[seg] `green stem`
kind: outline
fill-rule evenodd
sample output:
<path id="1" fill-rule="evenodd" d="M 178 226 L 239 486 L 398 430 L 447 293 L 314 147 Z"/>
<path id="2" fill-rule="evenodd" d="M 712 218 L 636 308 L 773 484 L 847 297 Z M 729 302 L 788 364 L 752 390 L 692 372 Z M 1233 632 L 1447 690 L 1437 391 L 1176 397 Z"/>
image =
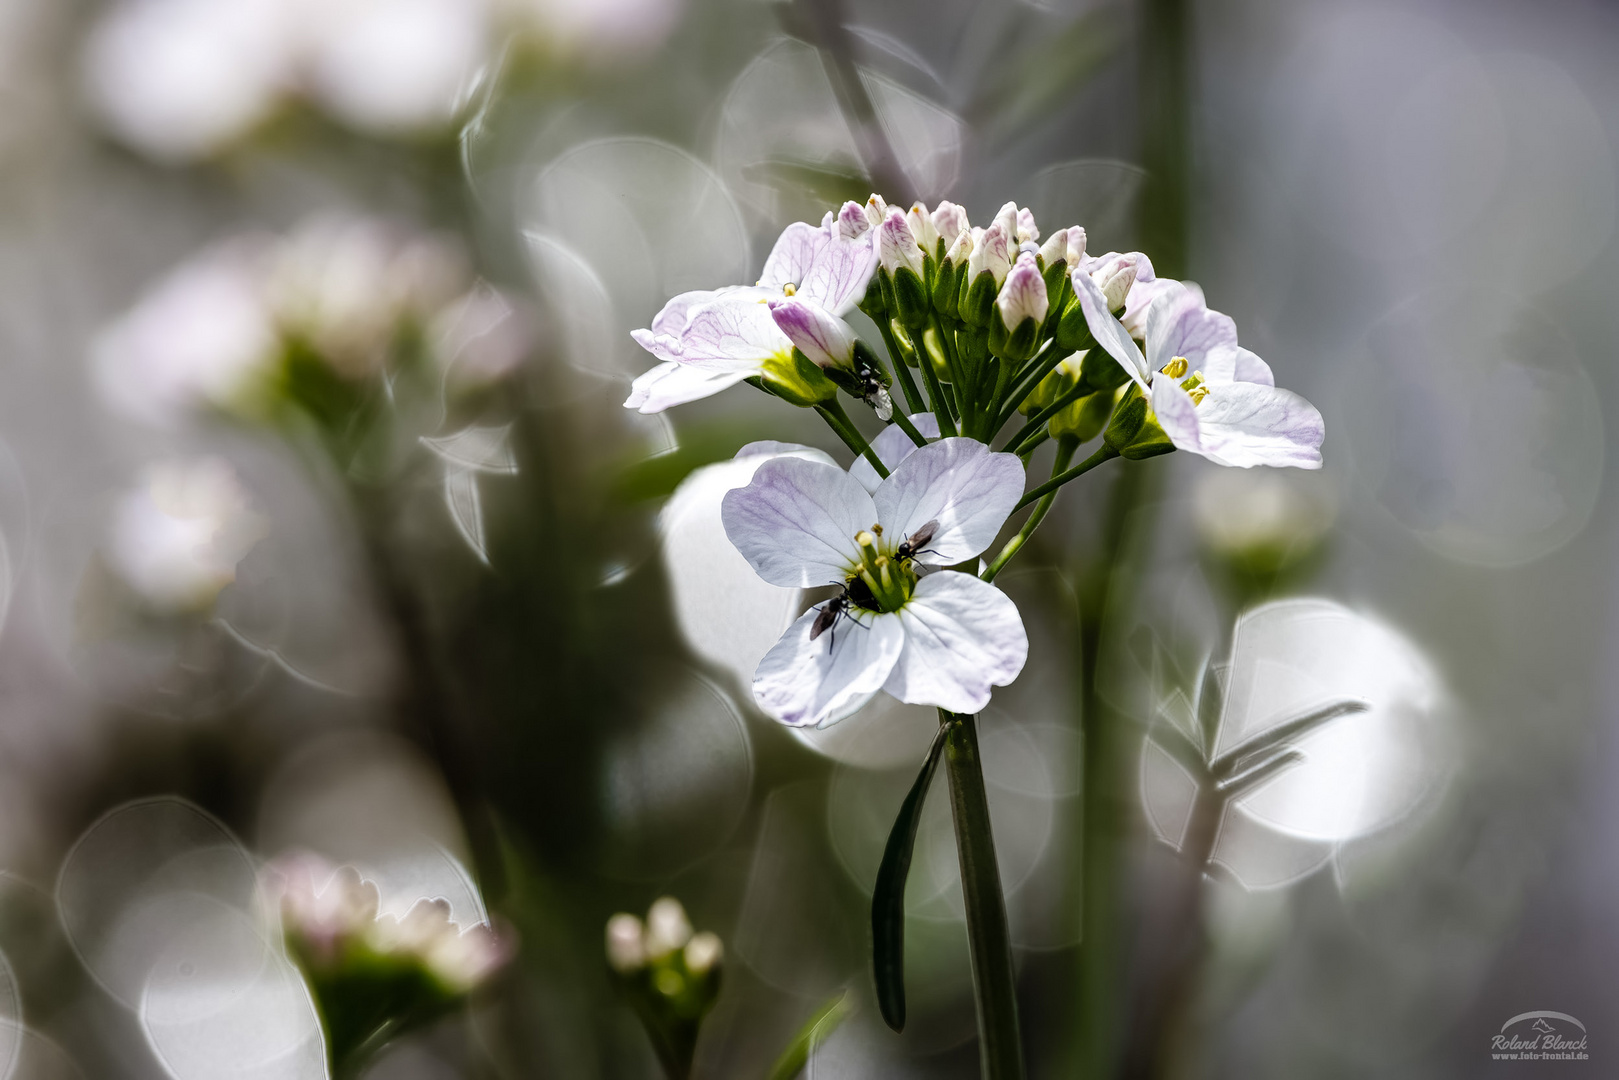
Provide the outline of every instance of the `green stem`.
<path id="1" fill-rule="evenodd" d="M 926 411 L 926 404 L 922 398 L 910 374 L 906 355 L 901 349 L 892 331 L 889 320 L 885 314 L 882 318 L 873 320 L 877 325 L 884 342 L 907 404 L 908 412 L 915 413 Z"/>
<path id="2" fill-rule="evenodd" d="M 893 414 L 892 420 L 895 425 L 900 427 L 911 439 L 916 446 L 921 447 L 928 445 L 928 440 L 914 425 L 901 409 L 896 408 Z"/>
<path id="3" fill-rule="evenodd" d="M 1047 342 L 1048 351 L 1038 355 L 1018 374 L 1012 385 L 1012 389 L 998 405 L 999 428 L 1003 426 L 1036 386 L 1066 358 L 1075 353 L 1066 353 L 1056 348 L 1053 342 Z M 1087 335 L 1087 348 L 1094 344 Z M 1087 351 L 1083 348 L 1074 352 Z"/>
<path id="4" fill-rule="evenodd" d="M 1048 427 L 1040 431 L 1020 448 L 1017 454 L 1026 469 L 1033 454 L 1038 447 L 1051 438 Z"/>
<path id="5" fill-rule="evenodd" d="M 833 430 L 853 452 L 866 458 L 881 478 L 886 479 L 889 475 L 889 471 L 851 421 L 840 402 L 835 399 L 814 407 Z"/>
<path id="6" fill-rule="evenodd" d="M 1026 440 L 1033 437 L 1056 413 L 1091 392 L 1084 383 L 1079 383 L 1059 397 L 1048 406 L 1037 412 L 1014 436 L 1002 449 L 1002 452 L 1018 454 Z"/>
<path id="7" fill-rule="evenodd" d="M 927 352 L 924 341 L 919 363 L 928 392 L 934 406 L 933 411 L 939 425 L 942 437 L 953 437 L 957 435 L 956 414 L 952 404 L 945 394 L 933 365 L 932 358 Z"/>
<path id="8" fill-rule="evenodd" d="M 1037 529 L 1055 501 L 1057 493 L 1054 489 L 1042 497 L 1020 531 L 1005 544 L 997 556 L 980 576 L 983 581 L 992 582 L 996 576 L 1024 545 L 1032 534 Z M 1077 438 L 1066 436 L 1059 440 L 1052 471 L 1054 477 L 1066 469 L 1079 444 Z"/>
<path id="9" fill-rule="evenodd" d="M 983 1080 L 1023 1080 L 1024 1070 L 1011 942 L 990 817 L 974 717 L 940 710 L 941 723 L 948 726 L 945 755 L 963 888 L 978 1020 L 981 1068 Z"/>
<path id="10" fill-rule="evenodd" d="M 956 395 L 955 407 L 962 434 L 969 434 L 971 427 L 974 395 L 970 381 L 973 374 L 966 370 L 966 366 L 957 348 L 953 331 L 948 332 L 937 312 L 931 312 L 930 325 L 939 341 Z"/>
<path id="11" fill-rule="evenodd" d="M 1055 476 L 1024 495 L 1015 507 L 1014 511 L 1032 503 L 1105 462 L 1119 456 L 1118 452 L 1104 442 L 1092 455 L 1079 464 Z"/>

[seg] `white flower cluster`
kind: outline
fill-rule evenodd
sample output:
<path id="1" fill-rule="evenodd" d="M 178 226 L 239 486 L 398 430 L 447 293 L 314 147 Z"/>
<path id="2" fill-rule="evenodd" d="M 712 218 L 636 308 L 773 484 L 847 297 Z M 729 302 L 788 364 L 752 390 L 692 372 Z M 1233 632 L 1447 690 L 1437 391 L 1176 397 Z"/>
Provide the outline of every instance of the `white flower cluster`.
<path id="1" fill-rule="evenodd" d="M 218 458 L 161 462 L 150 467 L 139 484 L 123 496 L 115 510 L 107 556 L 112 569 L 153 609 L 170 613 L 201 610 L 212 604 L 218 593 L 235 579 L 237 564 L 264 534 L 267 522 L 255 511 L 230 466 Z"/>
<path id="2" fill-rule="evenodd" d="M 512 948 L 487 922 L 464 928 L 452 921 L 449 903 L 441 898 L 419 898 L 402 917 L 380 913 L 381 897 L 376 883 L 364 879 L 353 866 L 335 867 L 317 855 L 299 854 L 278 860 L 275 865 L 283 930 L 304 964 L 332 972 L 359 955 L 421 968 L 450 993 L 463 994 L 478 986 L 510 959 Z"/>
<path id="3" fill-rule="evenodd" d="M 290 343 L 315 353 L 344 379 L 362 379 L 383 370 L 402 333 L 418 333 L 439 365 L 459 379 L 475 383 L 499 378 L 519 362 L 529 346 L 529 331 L 510 303 L 490 286 L 473 281 L 460 247 L 442 235 L 417 233 L 395 223 L 370 217 L 322 216 L 307 221 L 287 236 L 249 234 L 217 243 L 173 271 L 95 339 L 91 357 L 93 379 L 104 401 L 117 412 L 145 422 L 168 427 L 201 408 L 253 413 L 274 380 Z"/>
<path id="4" fill-rule="evenodd" d="M 606 927 L 606 949 L 609 965 L 622 976 L 641 971 L 651 964 L 659 964 L 678 954 L 687 972 L 694 976 L 703 977 L 717 967 L 723 956 L 723 946 L 717 935 L 707 931 L 695 933 L 683 907 L 677 899 L 665 895 L 653 902 L 644 921 L 633 914 L 619 913 L 610 918 Z"/>
<path id="5" fill-rule="evenodd" d="M 680 0 L 117 0 L 97 24 L 86 48 L 86 78 L 92 100 L 118 138 L 160 161 L 185 162 L 213 155 L 242 139 L 289 102 L 301 99 L 362 132 L 393 137 L 442 129 L 456 118 L 470 85 L 495 58 L 504 30 L 536 41 L 554 53 L 606 57 L 643 51 L 659 43 L 673 27 L 682 7 Z"/>

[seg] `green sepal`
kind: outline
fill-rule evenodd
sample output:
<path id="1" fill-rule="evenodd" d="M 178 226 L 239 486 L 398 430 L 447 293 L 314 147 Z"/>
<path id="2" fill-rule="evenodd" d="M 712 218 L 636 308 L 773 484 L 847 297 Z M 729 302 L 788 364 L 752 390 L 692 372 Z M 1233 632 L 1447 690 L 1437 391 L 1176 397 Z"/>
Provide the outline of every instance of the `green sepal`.
<path id="1" fill-rule="evenodd" d="M 1152 413 L 1148 402 L 1138 388 L 1133 390 L 1115 412 L 1104 436 L 1104 443 L 1123 457 L 1133 460 L 1140 460 L 1171 452 L 1176 449 Z"/>
<path id="2" fill-rule="evenodd" d="M 992 272 L 986 269 L 981 271 L 968 284 L 964 272 L 962 290 L 958 304 L 958 317 L 972 327 L 987 327 L 994 315 L 994 302 L 1000 288 Z"/>
<path id="3" fill-rule="evenodd" d="M 990 321 L 988 339 L 989 352 L 1004 359 L 1019 362 L 1032 358 L 1038 349 L 1040 326 L 1033 317 L 1025 317 L 1015 329 L 1008 329 L 997 311 L 997 316 Z"/>
<path id="4" fill-rule="evenodd" d="M 881 273 L 874 273 L 870 279 L 866 292 L 857 306 L 865 314 L 880 325 L 887 317 L 888 306 L 885 297 Z"/>
<path id="5" fill-rule="evenodd" d="M 1080 380 L 1094 391 L 1115 390 L 1129 381 L 1129 374 L 1119 362 L 1102 348 L 1092 346 L 1086 353 L 1081 364 Z"/>
<path id="6" fill-rule="evenodd" d="M 1045 276 L 1050 304 L 1047 316 L 1042 329 L 1043 336 L 1055 337 L 1062 317 L 1074 296 L 1070 277 L 1065 273 L 1060 272 L 1054 276 L 1048 271 Z M 1066 265 L 1062 260 L 1054 265 L 1060 269 Z"/>
<path id="7" fill-rule="evenodd" d="M 759 376 L 762 387 L 786 401 L 800 407 L 811 407 L 836 399 L 838 387 L 822 369 L 795 347 L 789 355 L 777 354 L 766 361 Z"/>
<path id="8" fill-rule="evenodd" d="M 892 275 L 892 290 L 894 298 L 894 311 L 897 319 L 912 329 L 918 329 L 928 324 L 930 311 L 930 297 L 922 278 L 909 268 L 901 266 Z"/>
<path id="9" fill-rule="evenodd" d="M 1056 324 L 1056 339 L 1059 348 L 1066 352 L 1077 351 L 1084 348 L 1091 340 L 1091 332 L 1079 299 L 1072 291 L 1072 287 L 1069 283 L 1066 293 L 1067 301 Z"/>
<path id="10" fill-rule="evenodd" d="M 897 319 L 891 319 L 888 325 L 897 345 L 901 348 L 901 356 L 895 359 L 903 362 L 912 367 L 917 366 L 918 349 L 914 340 L 908 329 Z"/>
<path id="11" fill-rule="evenodd" d="M 1112 413 L 1116 394 L 1110 390 L 1090 394 L 1057 412 L 1048 422 L 1048 429 L 1053 437 L 1061 438 L 1066 436 L 1075 438 L 1081 443 L 1088 442 L 1104 430 Z"/>
<path id="12" fill-rule="evenodd" d="M 933 307 L 945 318 L 954 319 L 957 313 L 961 278 L 964 274 L 964 267 L 958 267 L 949 261 L 941 260 L 932 291 Z"/>
<path id="13" fill-rule="evenodd" d="M 924 331 L 923 338 L 924 350 L 932 366 L 935 377 L 942 383 L 952 383 L 952 375 L 939 333 L 931 327 Z M 960 346 L 960 338 L 958 334 L 958 349 Z"/>
<path id="14" fill-rule="evenodd" d="M 985 329 L 964 329 L 957 332 L 956 339 L 958 353 L 965 364 L 972 365 L 971 371 L 986 362 L 991 352 L 990 346 L 991 332 Z"/>

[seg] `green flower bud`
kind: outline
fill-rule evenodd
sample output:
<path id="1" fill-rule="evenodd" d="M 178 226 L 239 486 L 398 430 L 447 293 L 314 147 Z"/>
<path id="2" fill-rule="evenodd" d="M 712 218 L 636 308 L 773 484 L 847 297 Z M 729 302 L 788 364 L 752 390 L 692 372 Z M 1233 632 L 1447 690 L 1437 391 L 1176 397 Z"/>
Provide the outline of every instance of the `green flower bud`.
<path id="1" fill-rule="evenodd" d="M 969 283 L 964 273 L 958 300 L 958 317 L 972 327 L 987 327 L 994 314 L 994 303 L 999 290 L 999 283 L 990 269 L 981 270 Z"/>
<path id="2" fill-rule="evenodd" d="M 891 281 L 894 304 L 893 310 L 896 317 L 908 327 L 915 329 L 925 326 L 929 320 L 931 299 L 921 276 L 907 266 L 900 266 L 891 274 Z"/>
<path id="3" fill-rule="evenodd" d="M 812 407 L 836 398 L 838 388 L 827 376 L 825 372 L 798 349 L 794 348 L 789 356 L 778 355 L 765 362 L 760 377 L 760 386 L 786 401 L 800 407 Z"/>
<path id="4" fill-rule="evenodd" d="M 1137 388 L 1133 390 L 1115 412 L 1104 437 L 1105 444 L 1127 459 L 1139 460 L 1171 452 L 1176 448 L 1156 420 L 1146 399 Z"/>

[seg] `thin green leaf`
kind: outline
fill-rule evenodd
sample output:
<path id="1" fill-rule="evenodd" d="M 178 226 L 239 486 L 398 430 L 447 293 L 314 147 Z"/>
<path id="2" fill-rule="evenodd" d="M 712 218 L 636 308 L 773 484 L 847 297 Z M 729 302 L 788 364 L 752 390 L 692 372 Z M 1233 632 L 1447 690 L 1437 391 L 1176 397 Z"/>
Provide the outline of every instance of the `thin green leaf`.
<path id="1" fill-rule="evenodd" d="M 904 895 L 923 804 L 945 744 L 947 725 L 941 724 L 914 783 L 903 801 L 887 842 L 873 892 L 872 912 L 873 968 L 879 1007 L 884 1020 L 896 1032 L 903 1031 L 906 1017 L 904 986 Z"/>
<path id="2" fill-rule="evenodd" d="M 1211 764 L 1211 772 L 1217 778 L 1224 779 L 1248 765 L 1250 760 L 1296 738 L 1301 737 L 1332 720 L 1343 716 L 1365 711 L 1369 708 L 1368 703 L 1356 700 L 1345 700 L 1274 726 L 1244 741 L 1225 753 L 1216 757 Z"/>
<path id="3" fill-rule="evenodd" d="M 1218 783 L 1217 790 L 1224 800 L 1233 800 L 1250 791 L 1283 770 L 1306 760 L 1306 754 L 1294 748 L 1289 748 L 1271 757 L 1265 759 Z"/>
<path id="4" fill-rule="evenodd" d="M 802 1072 L 815 1048 L 826 1040 L 852 1011 L 850 991 L 844 990 L 835 995 L 819 1008 L 798 1031 L 777 1060 L 768 1075 L 767 1080 L 793 1080 Z"/>

